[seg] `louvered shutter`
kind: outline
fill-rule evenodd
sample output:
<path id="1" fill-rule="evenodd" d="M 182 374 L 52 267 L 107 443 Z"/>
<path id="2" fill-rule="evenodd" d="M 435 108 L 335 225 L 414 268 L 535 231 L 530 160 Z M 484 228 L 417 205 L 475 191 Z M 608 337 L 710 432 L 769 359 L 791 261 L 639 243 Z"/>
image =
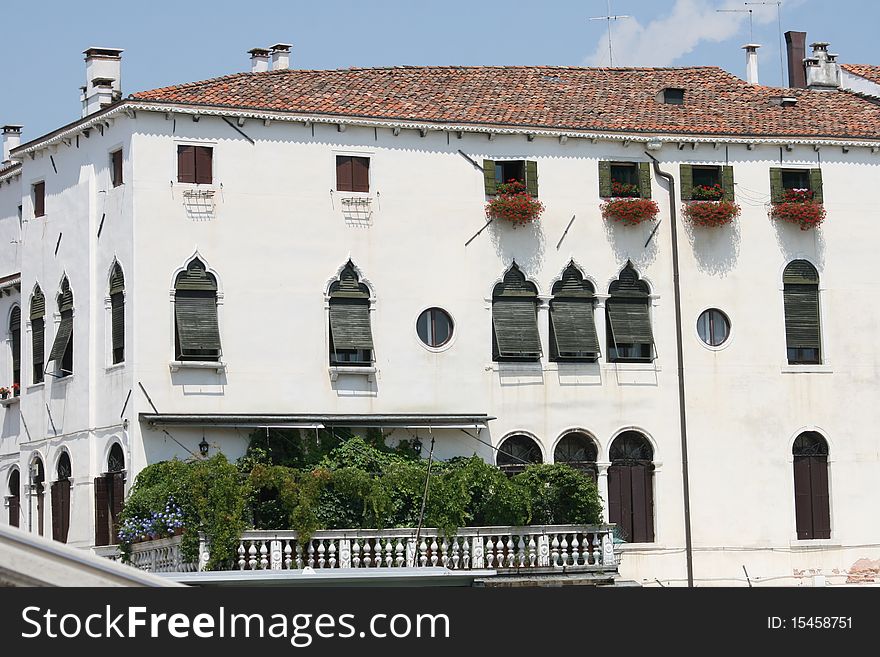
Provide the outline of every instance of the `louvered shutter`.
<path id="1" fill-rule="evenodd" d="M 500 297 L 493 300 L 492 313 L 493 326 L 499 357 L 527 358 L 539 359 L 542 352 L 537 322 L 535 297 L 511 298 Z"/>
<path id="2" fill-rule="evenodd" d="M 769 168 L 771 203 L 777 203 L 782 202 L 783 195 L 782 174 L 782 169 L 778 168 Z"/>
<path id="3" fill-rule="evenodd" d="M 73 314 L 71 310 L 66 310 L 61 312 L 61 319 L 49 357 L 48 362 L 62 359 L 72 336 L 73 326 Z"/>
<path id="4" fill-rule="evenodd" d="M 44 333 L 44 319 L 40 317 L 31 320 L 32 332 L 32 352 L 33 374 L 33 383 L 38 383 L 44 381 L 44 344 L 45 340 Z"/>
<path id="5" fill-rule="evenodd" d="M 213 352 L 218 356 L 221 349 L 216 300 L 215 293 L 208 291 L 184 290 L 178 290 L 175 297 L 175 315 L 181 356 L 199 356 L 205 351 Z"/>
<path id="6" fill-rule="evenodd" d="M 66 479 L 62 479 L 51 484 L 52 522 L 52 535 L 54 540 L 64 543 L 67 542 L 69 528 L 70 508 L 70 482 Z"/>
<path id="7" fill-rule="evenodd" d="M 538 178 L 537 161 L 526 160 L 525 163 L 525 167 L 526 187 L 529 194 L 533 197 L 538 197 Z"/>
<path id="8" fill-rule="evenodd" d="M 40 182 L 33 185 L 34 217 L 40 217 L 45 215 L 45 182 Z"/>
<path id="9" fill-rule="evenodd" d="M 11 344 L 12 350 L 13 371 L 16 373 L 20 371 L 21 353 L 21 309 L 17 305 L 12 311 L 10 321 Z M 19 383 L 16 376 L 14 382 Z"/>
<path id="10" fill-rule="evenodd" d="M 31 302 L 30 317 L 31 320 L 44 317 L 45 311 L 45 298 L 41 291 L 38 290 L 34 295 Z"/>
<path id="11" fill-rule="evenodd" d="M 496 194 L 497 182 L 496 184 L 495 161 L 491 160 L 483 160 L 484 184 L 485 194 L 490 196 Z"/>
<path id="12" fill-rule="evenodd" d="M 786 283 L 783 290 L 786 337 L 787 348 L 820 348 L 819 307 L 818 285 L 811 285 L 791 284 Z"/>
<path id="13" fill-rule="evenodd" d="M 813 519 L 811 485 L 811 468 L 810 457 L 804 456 L 794 456 L 794 477 L 797 539 L 804 540 L 813 538 Z"/>
<path id="14" fill-rule="evenodd" d="M 823 203 L 824 196 L 823 195 L 822 172 L 819 168 L 809 169 L 810 188 L 813 193 L 813 201 L 819 203 Z"/>
<path id="15" fill-rule="evenodd" d="M 363 157 L 351 157 L 352 166 L 352 191 L 357 192 L 369 192 L 369 158 Z"/>
<path id="16" fill-rule="evenodd" d="M 8 511 L 9 515 L 8 517 L 9 525 L 13 527 L 19 527 L 20 515 L 20 497 L 16 495 L 9 498 L 8 505 Z"/>
<path id="17" fill-rule="evenodd" d="M 734 168 L 730 165 L 724 165 L 721 172 L 723 193 L 723 200 L 733 202 L 735 199 L 735 191 Z"/>
<path id="18" fill-rule="evenodd" d="M 616 297 L 611 296 L 606 303 L 606 308 L 612 328 L 614 344 L 654 344 L 647 299 Z"/>
<path id="19" fill-rule="evenodd" d="M 598 165 L 599 187 L 599 196 L 602 198 L 608 198 L 612 196 L 611 162 L 607 161 L 599 161 Z"/>
<path id="20" fill-rule="evenodd" d="M 213 180 L 213 167 L 212 163 L 213 155 L 213 148 L 198 146 L 194 147 L 195 153 L 195 182 L 198 184 L 212 184 Z"/>
<path id="21" fill-rule="evenodd" d="M 195 146 L 178 146 L 178 183 L 196 183 Z"/>
<path id="22" fill-rule="evenodd" d="M 62 504 L 60 500 L 60 495 L 61 491 L 59 486 L 59 482 L 52 482 L 50 490 L 52 521 L 52 539 L 58 541 L 63 541 L 61 535 L 61 528 Z"/>
<path id="23" fill-rule="evenodd" d="M 652 199 L 652 189 L 651 191 L 652 181 L 651 166 L 648 162 L 639 163 L 639 187 L 640 197 L 644 199 Z"/>
<path id="24" fill-rule="evenodd" d="M 125 339 L 125 329 L 124 294 L 120 292 L 111 295 L 111 326 L 112 346 L 114 363 L 122 362 L 123 359 Z"/>
<path id="25" fill-rule="evenodd" d="M 111 480 L 109 512 L 110 510 L 110 544 L 118 544 L 119 518 L 123 509 L 124 499 L 124 492 L 125 476 L 123 472 L 117 472 L 107 476 Z"/>
<path id="26" fill-rule="evenodd" d="M 332 298 L 330 302 L 330 327 L 332 336 L 334 350 L 373 350 L 373 345 L 370 322 L 369 302 L 355 299 Z"/>
<path id="27" fill-rule="evenodd" d="M 552 300 L 550 307 L 550 317 L 558 356 L 563 358 L 568 357 L 582 357 L 593 356 L 599 353 L 599 345 L 595 325 L 593 309 L 593 303 L 591 299 L 569 299 L 561 298 Z"/>
<path id="28" fill-rule="evenodd" d="M 680 184 L 681 188 L 680 193 L 682 201 L 692 200 L 693 188 L 693 167 L 689 164 L 680 164 Z"/>
<path id="29" fill-rule="evenodd" d="M 109 498 L 108 481 L 106 475 L 97 477 L 94 481 L 95 497 L 95 545 L 101 546 L 110 544 L 109 529 Z"/>
<path id="30" fill-rule="evenodd" d="M 831 537 L 828 483 L 828 472 L 827 457 L 822 456 L 805 457 L 810 459 L 810 481 L 811 503 L 813 534 L 813 539 L 827 539 Z"/>

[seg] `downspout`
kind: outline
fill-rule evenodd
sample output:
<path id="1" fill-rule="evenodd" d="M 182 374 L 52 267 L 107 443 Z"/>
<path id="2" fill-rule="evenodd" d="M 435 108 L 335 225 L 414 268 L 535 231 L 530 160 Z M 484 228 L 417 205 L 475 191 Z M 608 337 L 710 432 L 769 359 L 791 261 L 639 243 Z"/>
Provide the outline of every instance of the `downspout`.
<path id="1" fill-rule="evenodd" d="M 654 173 L 668 182 L 671 235 L 676 337 L 676 346 L 681 443 L 683 493 L 686 551 L 686 562 L 688 587 L 694 587 L 693 572 L 693 549 L 691 531 L 689 488 L 687 433 L 682 331 L 680 277 L 677 236 L 677 226 L 675 200 L 675 185 L 673 176 L 661 170 L 657 159 L 650 152 L 644 151 L 652 161 Z"/>

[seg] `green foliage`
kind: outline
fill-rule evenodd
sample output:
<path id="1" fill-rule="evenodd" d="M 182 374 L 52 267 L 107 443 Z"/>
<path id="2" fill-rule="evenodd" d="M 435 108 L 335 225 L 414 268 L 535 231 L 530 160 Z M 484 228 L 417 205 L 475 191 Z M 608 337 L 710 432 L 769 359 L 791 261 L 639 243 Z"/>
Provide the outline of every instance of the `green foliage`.
<path id="1" fill-rule="evenodd" d="M 528 467 L 513 478 L 514 484 L 523 489 L 530 502 L 531 513 L 528 524 L 591 524 L 601 522 L 601 505 L 596 487 L 590 477 L 564 464 L 537 464 Z"/>

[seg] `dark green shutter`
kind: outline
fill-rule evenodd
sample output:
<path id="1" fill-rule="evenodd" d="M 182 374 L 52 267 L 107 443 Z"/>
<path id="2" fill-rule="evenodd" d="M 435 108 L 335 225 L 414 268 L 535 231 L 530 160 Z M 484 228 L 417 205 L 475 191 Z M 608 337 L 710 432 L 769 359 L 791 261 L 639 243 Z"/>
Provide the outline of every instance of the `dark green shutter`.
<path id="1" fill-rule="evenodd" d="M 526 187 L 529 194 L 533 197 L 538 197 L 538 184 L 537 161 L 526 160 L 525 165 Z"/>
<path id="2" fill-rule="evenodd" d="M 188 267 L 186 271 L 180 273 L 177 277 L 175 286 L 176 290 L 205 291 L 216 291 L 217 287 L 214 277 L 206 271 L 204 264 L 195 259 Z"/>
<path id="3" fill-rule="evenodd" d="M 20 369 L 21 349 L 20 329 L 21 325 L 21 309 L 17 305 L 12 311 L 10 321 L 11 344 L 12 350 L 13 371 L 17 373 Z M 13 382 L 19 382 L 17 380 Z"/>
<path id="4" fill-rule="evenodd" d="M 782 202 L 783 195 L 782 176 L 782 169 L 778 168 L 770 168 L 769 172 L 770 180 L 770 187 L 771 203 L 777 203 Z"/>
<path id="5" fill-rule="evenodd" d="M 811 190 L 813 193 L 813 200 L 818 203 L 823 203 L 823 196 L 822 173 L 820 168 L 809 169 L 810 185 Z"/>
<path id="6" fill-rule="evenodd" d="M 532 358 L 539 359 L 542 353 L 536 313 L 536 298 L 522 297 L 500 297 L 493 300 L 492 315 L 493 325 L 499 357 Z"/>
<path id="7" fill-rule="evenodd" d="M 124 324 L 124 296 L 122 292 L 111 294 L 111 317 L 112 339 L 112 348 L 114 352 L 124 349 L 124 339 L 125 335 Z"/>
<path id="8" fill-rule="evenodd" d="M 692 200 L 693 180 L 693 167 L 689 164 L 680 164 L 680 183 L 681 189 L 680 193 L 682 201 Z"/>
<path id="9" fill-rule="evenodd" d="M 807 348 L 820 349 L 819 310 L 819 297 L 817 285 L 786 284 L 783 289 L 786 337 L 787 348 Z"/>
<path id="10" fill-rule="evenodd" d="M 591 299 L 554 299 L 550 305 L 550 319 L 556 344 L 558 356 L 563 358 L 570 357 L 580 357 L 596 355 L 600 350 L 595 325 L 593 309 L 593 303 Z"/>
<path id="11" fill-rule="evenodd" d="M 37 289 L 32 298 L 30 310 L 30 319 L 32 320 L 43 317 L 45 313 L 45 298 L 41 291 Z"/>
<path id="12" fill-rule="evenodd" d="M 73 324 L 73 315 L 72 310 L 65 310 L 61 312 L 61 319 L 49 357 L 48 362 L 62 359 L 72 336 Z"/>
<path id="13" fill-rule="evenodd" d="M 599 194 L 601 198 L 608 198 L 612 196 L 611 163 L 608 161 L 599 161 L 598 165 L 599 185 Z"/>
<path id="14" fill-rule="evenodd" d="M 652 196 L 651 188 L 652 180 L 651 166 L 648 162 L 639 163 L 639 187 L 640 197 L 644 199 L 650 199 Z"/>
<path id="15" fill-rule="evenodd" d="M 654 344 L 653 336 L 651 327 L 648 302 L 648 298 L 626 297 L 612 297 L 606 301 L 606 308 L 612 328 L 613 340 L 614 344 Z"/>
<path id="16" fill-rule="evenodd" d="M 819 276 L 814 266 L 806 260 L 794 260 L 785 267 L 783 274 L 783 284 L 811 284 L 818 285 L 819 281 Z"/>
<path id="17" fill-rule="evenodd" d="M 33 383 L 38 383 L 43 381 L 44 352 L 44 318 L 41 316 L 32 319 L 32 341 L 33 379 Z"/>
<path id="18" fill-rule="evenodd" d="M 371 332 L 369 302 L 339 298 L 332 298 L 330 302 L 330 329 L 332 334 L 333 346 L 335 350 L 373 350 L 373 344 Z"/>
<path id="19" fill-rule="evenodd" d="M 723 199 L 732 202 L 735 200 L 735 183 L 733 166 L 729 165 L 722 166 L 722 177 Z"/>
<path id="20" fill-rule="evenodd" d="M 496 191 L 495 162 L 492 160 L 487 160 L 483 159 L 483 164 L 485 195 L 495 195 Z"/>
<path id="21" fill-rule="evenodd" d="M 216 300 L 216 295 L 210 292 L 178 291 L 175 297 L 175 315 L 181 355 L 185 356 L 194 355 L 202 355 L 204 351 L 219 353 L 221 349 Z"/>
<path id="22" fill-rule="evenodd" d="M 109 293 L 111 296 L 124 290 L 124 280 L 123 273 L 120 266 L 116 264 L 113 269 L 110 278 Z"/>

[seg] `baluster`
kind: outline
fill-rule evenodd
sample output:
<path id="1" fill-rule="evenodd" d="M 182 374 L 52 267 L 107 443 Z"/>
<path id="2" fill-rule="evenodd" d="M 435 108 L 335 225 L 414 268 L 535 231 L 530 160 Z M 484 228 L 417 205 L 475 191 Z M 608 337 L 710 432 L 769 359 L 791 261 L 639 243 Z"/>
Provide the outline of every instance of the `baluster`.
<path id="1" fill-rule="evenodd" d="M 328 539 L 329 546 L 328 551 L 328 567 L 332 569 L 336 567 L 337 560 L 336 555 L 337 551 L 336 542 L 337 539 Z"/>
<path id="2" fill-rule="evenodd" d="M 512 533 L 510 536 L 505 537 L 505 542 L 506 560 L 505 558 L 506 563 L 509 568 L 513 568 L 515 565 L 515 559 L 516 557 L 514 548 L 515 542 L 515 537 Z"/>
<path id="3" fill-rule="evenodd" d="M 269 564 L 268 555 L 268 550 L 266 545 L 266 541 L 260 541 L 260 545 L 259 552 L 260 555 L 259 562 L 260 569 L 263 570 L 267 569 Z"/>
<path id="4" fill-rule="evenodd" d="M 516 565 L 518 568 L 522 568 L 526 566 L 526 560 L 527 556 L 526 549 L 526 543 L 523 535 L 519 535 L 517 543 L 517 556 Z"/>
<path id="5" fill-rule="evenodd" d="M 385 553 L 385 567 L 389 568 L 393 566 L 393 539 L 389 537 L 385 539 L 384 551 Z"/>
<path id="6" fill-rule="evenodd" d="M 288 570 L 291 569 L 292 555 L 292 549 L 290 540 L 284 540 L 284 552 L 283 567 Z"/>
<path id="7" fill-rule="evenodd" d="M 557 534 L 553 534 L 553 538 L 550 545 L 551 549 L 550 558 L 550 565 L 554 567 L 558 566 L 559 552 L 559 542 Z"/>
<path id="8" fill-rule="evenodd" d="M 315 551 L 314 542 L 311 540 L 309 540 L 307 550 L 307 560 L 306 565 L 310 567 L 315 567 Z"/>
<path id="9" fill-rule="evenodd" d="M 367 568 L 371 567 L 372 563 L 371 555 L 371 548 L 370 539 L 368 538 L 364 540 L 363 552 L 364 554 L 363 559 L 364 567 Z"/>
<path id="10" fill-rule="evenodd" d="M 440 547 L 440 564 L 444 567 L 448 567 L 449 557 L 449 544 L 446 538 L 444 537 L 441 542 Z"/>
<path id="11" fill-rule="evenodd" d="M 428 560 L 427 553 L 428 546 L 427 545 L 424 538 L 422 538 L 419 545 L 419 563 L 422 567 L 426 566 L 427 560 Z"/>
<path id="12" fill-rule="evenodd" d="M 459 546 L 459 537 L 453 537 L 451 543 L 451 569 L 456 570 L 459 568 L 460 557 L 459 554 L 460 547 Z"/>
<path id="13" fill-rule="evenodd" d="M 295 563 L 297 569 L 302 569 L 304 566 L 302 544 L 297 540 L 295 551 Z"/>
<path id="14" fill-rule="evenodd" d="M 402 567 L 404 563 L 405 559 L 404 554 L 404 545 L 401 539 L 398 538 L 395 545 L 395 554 L 394 565 L 397 567 Z"/>
<path id="15" fill-rule="evenodd" d="M 528 536 L 527 549 L 527 567 L 534 568 L 537 564 L 537 560 L 538 556 L 537 552 L 538 548 L 534 533 Z"/>
<path id="16" fill-rule="evenodd" d="M 579 547 L 581 543 L 578 539 L 578 533 L 572 534 L 571 547 L 571 564 L 574 566 L 580 565 L 579 562 L 581 557 L 581 553 Z"/>
<path id="17" fill-rule="evenodd" d="M 318 551 L 317 549 L 318 556 L 318 568 L 325 568 L 325 551 L 326 551 L 323 539 L 318 539 Z"/>
<path id="18" fill-rule="evenodd" d="M 495 544 L 492 537 L 488 536 L 486 539 L 485 548 L 485 562 L 487 568 L 492 568 L 494 563 L 495 555 Z"/>
<path id="19" fill-rule="evenodd" d="M 430 546 L 431 554 L 430 560 L 432 566 L 437 566 L 438 562 L 438 551 L 439 547 L 435 537 L 433 538 Z"/>
<path id="20" fill-rule="evenodd" d="M 468 541 L 467 537 L 464 537 L 462 544 L 462 559 L 463 569 L 479 568 L 483 567 L 481 559 L 478 566 L 476 562 L 476 546 L 479 541 L 475 539 L 472 543 Z M 475 549 L 473 554 L 470 549 Z"/>
<path id="21" fill-rule="evenodd" d="M 569 561 L 568 542 L 565 534 L 561 534 L 560 549 L 560 565 L 568 565 Z"/>
<path id="22" fill-rule="evenodd" d="M 257 551 L 255 545 L 255 541 L 249 541 L 248 554 L 248 565 L 250 570 L 255 570 L 257 561 L 256 556 Z"/>
<path id="23" fill-rule="evenodd" d="M 355 569 L 361 567 L 361 538 L 354 538 L 352 546 L 352 565 Z"/>

